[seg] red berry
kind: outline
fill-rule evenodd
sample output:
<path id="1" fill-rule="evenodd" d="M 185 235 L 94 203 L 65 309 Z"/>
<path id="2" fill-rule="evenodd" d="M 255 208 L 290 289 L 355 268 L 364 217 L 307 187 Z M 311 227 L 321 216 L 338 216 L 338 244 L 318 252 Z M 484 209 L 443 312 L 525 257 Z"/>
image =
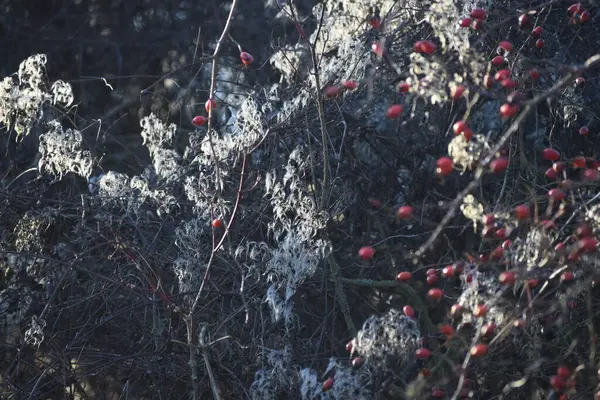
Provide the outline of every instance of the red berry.
<path id="1" fill-rule="evenodd" d="M 192 120 L 192 124 L 195 126 L 201 126 L 205 124 L 206 122 L 206 118 L 203 116 L 197 115 L 199 116 L 195 116 Z"/>
<path id="2" fill-rule="evenodd" d="M 497 173 L 504 172 L 506 169 L 508 165 L 508 160 L 504 157 L 500 157 L 495 159 L 490 162 L 490 168 L 493 173 Z"/>
<path id="3" fill-rule="evenodd" d="M 395 105 L 390 106 L 386 112 L 386 118 L 391 119 L 395 119 L 399 117 L 402 113 L 403 109 L 402 105 L 397 104 L 393 104 Z"/>
<path id="4" fill-rule="evenodd" d="M 333 377 L 332 379 L 331 377 L 325 380 L 322 385 L 322 392 L 325 392 L 329 390 L 333 387 L 334 383 Z"/>
<path id="5" fill-rule="evenodd" d="M 355 357 L 351 362 L 353 368 L 356 369 L 360 368 L 363 365 L 364 361 L 361 357 Z"/>
<path id="6" fill-rule="evenodd" d="M 223 223 L 222 219 L 218 218 L 212 221 L 212 224 L 213 228 L 218 229 L 222 228 L 224 224 Z"/>
<path id="7" fill-rule="evenodd" d="M 568 7 L 567 12 L 572 16 L 580 13 L 583 11 L 583 7 L 581 3 L 577 2 L 579 3 L 572 4 L 572 5 Z"/>
<path id="8" fill-rule="evenodd" d="M 381 26 L 381 21 L 379 17 L 373 16 L 375 17 L 371 17 L 368 22 L 369 24 L 372 28 L 377 29 Z"/>
<path id="9" fill-rule="evenodd" d="M 432 354 L 431 350 L 430 350 L 426 348 L 418 348 L 415 353 L 417 358 L 422 359 L 428 359 L 431 355 Z"/>
<path id="10" fill-rule="evenodd" d="M 589 130 L 588 126 L 582 126 L 579 130 L 579 134 L 585 136 L 589 134 Z"/>
<path id="11" fill-rule="evenodd" d="M 445 397 L 445 393 L 442 389 L 438 388 L 432 388 L 431 393 L 432 398 L 438 399 L 442 399 Z"/>
<path id="12" fill-rule="evenodd" d="M 584 156 L 578 156 L 573 159 L 572 164 L 573 168 L 585 168 L 586 166 L 586 160 Z"/>
<path id="13" fill-rule="evenodd" d="M 468 28 L 471 24 L 472 23 L 472 19 L 468 17 L 465 17 L 459 20 L 459 26 L 463 28 Z"/>
<path id="14" fill-rule="evenodd" d="M 358 254 L 361 259 L 365 260 L 369 260 L 374 257 L 375 252 L 374 248 L 370 246 L 365 246 L 361 248 L 360 247 Z"/>
<path id="15" fill-rule="evenodd" d="M 560 377 L 555 375 L 550 377 L 550 383 L 552 387 L 555 391 L 560 392 L 564 390 L 565 388 L 565 383 L 564 379 Z"/>
<path id="16" fill-rule="evenodd" d="M 358 87 L 358 83 L 356 81 L 352 80 L 344 81 L 342 85 L 344 89 L 349 90 L 354 90 Z"/>
<path id="17" fill-rule="evenodd" d="M 545 148 L 547 149 L 544 149 L 542 154 L 544 159 L 550 161 L 555 161 L 559 159 L 560 158 L 560 154 L 557 150 L 549 148 Z"/>
<path id="18" fill-rule="evenodd" d="M 541 49 L 544 47 L 545 43 L 545 41 L 544 40 L 540 38 L 541 39 L 537 39 L 535 43 L 536 48 Z"/>
<path id="19" fill-rule="evenodd" d="M 585 169 L 583 173 L 583 180 L 588 182 L 595 181 L 598 179 L 598 171 L 597 169 L 587 168 L 589 169 Z"/>
<path id="20" fill-rule="evenodd" d="M 531 78 L 531 79 L 535 80 L 539 79 L 540 75 L 539 71 L 538 70 L 534 68 L 529 71 L 529 75 Z"/>
<path id="21" fill-rule="evenodd" d="M 452 336 L 454 333 L 455 332 L 453 327 L 449 324 L 444 324 L 440 326 L 440 333 L 441 333 L 446 336 Z"/>
<path id="22" fill-rule="evenodd" d="M 400 82 L 398 85 L 398 91 L 401 93 L 405 93 L 409 92 L 410 88 L 410 86 L 408 83 L 404 82 Z"/>
<path id="23" fill-rule="evenodd" d="M 539 284 L 539 280 L 537 279 L 531 279 L 527 281 L 527 284 L 530 288 L 534 288 L 538 286 Z"/>
<path id="24" fill-rule="evenodd" d="M 436 275 L 427 275 L 426 282 L 429 286 L 433 286 L 437 284 L 439 280 L 439 277 Z"/>
<path id="25" fill-rule="evenodd" d="M 508 52 L 512 51 L 513 50 L 513 46 L 511 42 L 506 40 L 502 41 L 501 41 L 498 46 L 504 50 Z"/>
<path id="26" fill-rule="evenodd" d="M 493 323 L 487 323 L 489 324 L 484 324 L 481 331 L 482 335 L 489 338 L 490 337 L 492 337 L 495 333 L 496 329 L 496 325 Z"/>
<path id="27" fill-rule="evenodd" d="M 575 277 L 573 272 L 569 271 L 566 271 L 561 274 L 560 279 L 563 282 L 568 282 L 573 280 L 574 278 Z"/>
<path id="28" fill-rule="evenodd" d="M 482 29 L 484 25 L 484 20 L 482 19 L 475 19 L 472 24 L 472 28 L 477 31 Z"/>
<path id="29" fill-rule="evenodd" d="M 396 278 L 397 280 L 403 282 L 407 282 L 411 280 L 412 279 L 412 275 L 411 273 L 407 271 L 403 271 L 398 274 Z"/>
<path id="30" fill-rule="evenodd" d="M 213 99 L 208 99 L 205 104 L 205 108 L 207 113 L 209 113 L 212 108 L 212 110 L 216 109 L 217 105 L 216 101 Z"/>
<path id="31" fill-rule="evenodd" d="M 341 88 L 338 86 L 329 86 L 325 88 L 324 92 L 324 96 L 327 98 L 333 98 L 338 97 L 341 93 Z"/>
<path id="32" fill-rule="evenodd" d="M 352 353 L 354 346 L 354 340 L 351 341 L 350 341 L 346 344 L 345 348 L 347 352 Z"/>
<path id="33" fill-rule="evenodd" d="M 505 79 L 500 82 L 501 86 L 506 89 L 514 89 L 518 84 L 519 83 L 515 80 L 508 78 L 509 79 Z M 510 100 L 507 99 L 508 102 L 511 103 L 514 101 Z"/>
<path id="34" fill-rule="evenodd" d="M 451 308 L 451 315 L 454 317 L 459 317 L 462 312 L 464 311 L 464 307 L 458 304 L 454 304 Z"/>
<path id="35" fill-rule="evenodd" d="M 537 37 L 538 37 L 542 34 L 543 30 L 544 29 L 540 26 L 536 26 L 532 31 L 532 34 Z"/>
<path id="36" fill-rule="evenodd" d="M 464 86 L 460 85 L 458 85 L 451 90 L 451 97 L 453 101 L 457 101 L 461 98 L 465 91 L 466 90 Z"/>
<path id="37" fill-rule="evenodd" d="M 482 317 L 486 315 L 488 311 L 488 307 L 484 304 L 477 304 L 473 310 L 473 315 L 476 317 Z"/>
<path id="38" fill-rule="evenodd" d="M 485 356 L 488 352 L 488 345 L 481 343 L 479 343 L 472 347 L 470 351 L 472 357 L 481 357 Z"/>
<path id="39" fill-rule="evenodd" d="M 496 66 L 500 66 L 504 64 L 506 61 L 506 60 L 503 56 L 497 55 L 499 56 L 495 56 L 491 61 L 492 65 Z"/>
<path id="40" fill-rule="evenodd" d="M 454 277 L 455 273 L 455 270 L 453 265 L 449 265 L 445 267 L 444 267 L 442 271 L 442 276 L 446 278 L 450 278 Z"/>
<path id="41" fill-rule="evenodd" d="M 586 253 L 593 252 L 597 251 L 598 247 L 598 242 L 595 238 L 591 237 L 587 237 L 580 239 L 577 243 L 577 247 L 580 252 Z"/>
<path id="42" fill-rule="evenodd" d="M 384 46 L 379 42 L 373 42 L 371 46 L 372 51 L 379 57 L 382 57 L 384 52 Z"/>
<path id="43" fill-rule="evenodd" d="M 513 285 L 516 281 L 516 274 L 513 272 L 505 271 L 507 272 L 502 272 L 499 276 L 499 281 L 504 284 L 507 285 Z"/>
<path id="44" fill-rule="evenodd" d="M 497 71 L 494 77 L 495 80 L 500 82 L 510 77 L 510 70 L 508 69 L 504 69 Z"/>
<path id="45" fill-rule="evenodd" d="M 560 173 L 564 171 L 567 165 L 566 162 L 562 161 L 557 161 L 553 163 L 552 168 L 556 173 Z"/>
<path id="46" fill-rule="evenodd" d="M 585 78 L 581 77 L 577 77 L 574 82 L 575 86 L 582 88 L 585 84 Z"/>
<path id="47" fill-rule="evenodd" d="M 529 25 L 530 21 L 530 19 L 528 15 L 526 14 L 521 14 L 518 19 L 519 25 L 522 29 L 523 28 Z"/>
<path id="48" fill-rule="evenodd" d="M 475 18 L 476 19 L 485 19 L 487 16 L 487 12 L 483 9 L 479 8 L 475 8 L 471 10 L 471 17 Z"/>
<path id="49" fill-rule="evenodd" d="M 506 229 L 502 228 L 499 228 L 495 233 L 496 238 L 501 240 L 505 239 L 508 235 Z"/>
<path id="50" fill-rule="evenodd" d="M 432 275 L 437 276 L 437 270 L 433 268 L 431 268 L 426 271 L 426 275 L 428 276 Z"/>
<path id="51" fill-rule="evenodd" d="M 414 309 L 411 306 L 407 305 L 403 307 L 403 311 L 405 315 L 411 318 L 414 318 L 415 314 L 415 313 Z"/>
<path id="52" fill-rule="evenodd" d="M 443 290 L 439 288 L 433 288 L 428 291 L 428 297 L 433 300 L 440 300 L 443 296 Z"/>
<path id="53" fill-rule="evenodd" d="M 453 163 L 451 159 L 447 157 L 442 157 L 437 160 L 436 166 L 437 164 L 436 172 L 438 175 L 443 176 L 449 176 L 453 169 Z"/>
<path id="54" fill-rule="evenodd" d="M 423 40 L 421 41 L 417 41 L 415 44 L 415 51 L 419 53 L 428 54 L 432 54 L 436 51 L 436 46 L 432 41 L 428 40 Z"/>
<path id="55" fill-rule="evenodd" d="M 495 215 L 493 214 L 485 214 L 482 221 L 484 224 L 485 225 L 491 225 L 495 223 L 496 219 Z"/>
<path id="56" fill-rule="evenodd" d="M 409 206 L 402 206 L 397 210 L 397 215 L 399 219 L 411 219 L 414 217 L 413 212 L 413 207 Z"/>
<path id="57" fill-rule="evenodd" d="M 545 173 L 545 175 L 548 179 L 553 180 L 557 179 L 558 175 L 558 173 L 552 168 L 548 168 Z"/>
<path id="58" fill-rule="evenodd" d="M 467 142 L 471 140 L 473 135 L 473 133 L 471 129 L 469 128 L 465 128 L 462 133 L 462 135 L 466 140 Z"/>
<path id="59" fill-rule="evenodd" d="M 589 11 L 585 10 L 579 16 L 579 22 L 583 24 L 591 20 L 591 15 Z"/>
<path id="60" fill-rule="evenodd" d="M 571 373 L 571 372 L 569 368 L 564 366 L 561 366 L 557 368 L 557 375 L 562 378 L 566 379 L 570 377 Z"/>
<path id="61" fill-rule="evenodd" d="M 456 136 L 464 132 L 468 127 L 466 121 L 460 120 L 453 124 L 453 130 Z"/>
<path id="62" fill-rule="evenodd" d="M 582 223 L 584 224 L 579 225 L 575 231 L 575 235 L 580 238 L 582 238 L 592 236 L 593 232 L 592 228 L 586 223 Z"/>
<path id="63" fill-rule="evenodd" d="M 548 195 L 550 198 L 551 199 L 555 201 L 559 201 L 563 200 L 566 196 L 564 192 L 560 189 L 552 189 L 548 191 Z"/>
<path id="64" fill-rule="evenodd" d="M 423 368 L 420 372 L 420 373 L 423 377 L 427 378 L 431 376 L 431 372 L 429 368 Z"/>
<path id="65" fill-rule="evenodd" d="M 503 258 L 504 256 L 504 250 L 501 246 L 494 248 L 490 254 L 490 258 L 494 260 L 499 260 Z"/>
<path id="66" fill-rule="evenodd" d="M 518 110 L 518 106 L 514 104 L 510 104 L 506 103 L 500 107 L 500 112 L 501 116 L 505 118 L 509 118 L 517 114 Z"/>
<path id="67" fill-rule="evenodd" d="M 520 220 L 528 219 L 530 216 L 530 211 L 528 206 L 524 205 L 520 205 L 516 207 L 515 208 L 515 214 L 517 219 Z"/>
<path id="68" fill-rule="evenodd" d="M 240 54 L 240 58 L 243 64 L 246 65 L 252 64 L 254 60 L 252 55 L 250 53 L 243 51 Z"/>

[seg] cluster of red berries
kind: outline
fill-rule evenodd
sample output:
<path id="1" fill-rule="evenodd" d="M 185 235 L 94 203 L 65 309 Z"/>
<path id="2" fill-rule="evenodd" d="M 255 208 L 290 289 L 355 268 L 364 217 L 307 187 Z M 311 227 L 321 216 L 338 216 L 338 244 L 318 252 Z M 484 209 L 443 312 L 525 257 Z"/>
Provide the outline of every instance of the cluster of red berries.
<path id="1" fill-rule="evenodd" d="M 241 50 L 240 55 L 240 59 L 242 63 L 246 66 L 252 64 L 254 60 L 253 56 L 249 53 Z M 201 115 L 198 115 L 192 118 L 192 124 L 197 127 L 205 125 L 207 121 L 207 118 Z M 217 102 L 211 98 L 206 101 L 205 106 L 206 113 L 210 113 L 211 110 L 215 110 L 217 106 Z"/>
<path id="2" fill-rule="evenodd" d="M 488 214 L 483 216 L 482 237 L 489 241 L 498 240 L 498 245 L 488 253 L 468 260 L 476 264 L 496 261 L 508 267 L 509 263 L 505 258 L 505 251 L 512 246 L 511 235 L 518 225 L 530 223 L 532 217 L 529 205 L 522 204 L 515 207 L 511 213 L 506 215 Z M 568 192 L 575 184 L 566 177 L 567 168 L 581 171 L 582 182 L 598 181 L 600 168 L 596 159 L 579 156 L 567 161 L 561 161 L 559 152 L 548 147 L 542 154 L 543 159 L 553 162 L 544 175 L 552 180 L 559 180 L 559 184 L 547 192 L 550 206 L 560 203 L 563 211 Z M 484 87 L 490 89 L 497 85 L 507 91 L 505 103 L 500 106 L 499 113 L 502 118 L 513 118 L 518 112 L 522 93 L 516 90 L 520 83 L 512 75 L 512 71 L 505 67 L 509 62 L 508 58 L 515 48 L 512 42 L 504 39 L 497 44 L 497 56 L 492 58 L 491 65 L 498 69 L 484 77 Z M 584 254 L 598 251 L 600 244 L 587 224 L 582 224 L 566 239 L 556 244 L 554 251 L 563 261 L 576 261 Z M 464 273 L 463 263 L 459 262 L 438 270 L 433 268 L 426 271 L 427 296 L 430 301 L 438 302 L 445 298 L 444 290 L 438 286 L 440 278 L 451 279 Z M 492 321 L 482 325 L 481 333 L 483 342 L 475 344 L 468 350 L 472 358 L 484 357 L 489 351 L 488 339 L 494 337 L 497 327 Z M 524 288 L 533 289 L 540 284 L 539 279 L 524 279 L 516 271 L 506 270 L 498 273 L 498 282 L 506 286 L 515 286 L 521 278 Z M 550 378 L 550 386 L 560 394 L 575 384 L 570 370 L 564 366 L 558 368 L 556 375 Z M 458 22 L 461 28 L 481 29 L 488 15 L 487 10 L 476 8 Z M 572 23 L 582 24 L 590 20 L 591 14 L 578 2 L 567 9 Z M 436 163 L 436 174 L 441 177 L 449 176 L 454 171 L 454 161 L 448 157 L 440 157 Z M 473 132 L 466 121 L 461 120 L 454 123 L 452 127 L 454 134 L 463 137 L 468 143 L 473 137 Z M 508 168 L 508 159 L 499 153 L 487 166 L 490 173 L 502 173 Z M 438 49 L 432 40 L 420 40 L 415 43 L 414 52 L 432 56 Z M 404 220 L 415 220 L 414 207 L 405 204 L 396 211 L 397 218 Z M 531 36 L 535 41 L 535 48 L 542 49 L 545 45 L 542 26 L 534 26 L 531 30 Z M 393 104 L 387 110 L 385 116 L 389 119 L 398 119 L 403 113 L 403 104 Z M 362 260 L 371 260 L 377 251 L 371 246 L 363 246 L 357 253 Z M 450 98 L 456 102 L 464 95 L 466 88 L 462 85 L 454 85 L 450 90 Z M 486 304 L 479 304 L 473 308 L 472 315 L 477 318 L 484 318 L 490 310 Z M 449 339 L 456 333 L 452 323 L 439 325 L 439 333 Z M 433 354 L 432 350 L 424 345 L 415 352 L 416 358 L 427 361 Z M 413 273 L 401 270 L 396 277 L 397 282 L 408 284 L 413 280 Z M 524 13 L 518 17 L 519 28 L 525 29 L 531 26 L 530 14 Z M 534 68 L 528 71 L 525 79 L 532 83 L 540 79 L 540 71 Z M 540 226 L 546 229 L 555 229 L 555 217 L 539 221 Z M 372 44 L 372 51 L 381 58 L 385 50 L 382 42 L 376 42 Z M 573 271 L 563 271 L 559 276 L 561 282 L 569 282 L 575 279 Z M 409 93 L 412 85 L 403 81 L 396 86 L 399 94 Z M 443 398 L 447 395 L 442 388 L 434 387 L 431 392 L 432 398 Z M 417 315 L 413 307 L 405 305 L 402 310 L 407 317 L 414 319 Z M 463 307 L 457 303 L 451 307 L 451 314 L 454 318 L 462 312 Z M 589 136 L 590 130 L 587 124 L 579 127 L 578 132 L 581 136 Z M 367 21 L 375 30 L 380 27 L 380 20 L 371 18 Z M 585 79 L 579 76 L 573 84 L 580 89 L 585 85 Z M 352 360 L 353 366 L 361 366 L 363 361 L 359 356 Z M 324 390 L 333 386 L 333 381 L 330 377 L 323 385 Z M 522 318 L 514 322 L 514 327 L 522 327 L 526 324 Z M 461 391 L 461 396 L 467 396 L 469 379 L 465 379 L 465 391 Z M 463 278 L 468 285 L 474 278 L 468 274 Z M 431 373 L 425 367 L 420 374 L 426 377 Z M 381 202 L 373 200 L 372 206 L 380 208 Z M 353 345 L 351 341 L 346 347 L 351 353 Z"/>
<path id="3" fill-rule="evenodd" d="M 472 9 L 469 17 L 464 17 L 460 19 L 458 23 L 461 28 L 468 28 L 470 27 L 475 30 L 480 30 L 483 28 L 485 19 L 487 18 L 487 12 L 483 9 L 477 8 Z"/>
<path id="4" fill-rule="evenodd" d="M 339 97 L 343 92 L 356 90 L 359 86 L 359 83 L 353 80 L 346 80 L 341 85 L 337 85 L 327 86 L 324 90 L 324 97 L 328 99 Z"/>
<path id="5" fill-rule="evenodd" d="M 204 125 L 207 122 L 207 118 L 201 115 L 196 115 L 192 120 L 192 124 L 197 127 Z M 215 100 L 211 98 L 206 101 L 205 105 L 205 109 L 207 113 L 210 113 L 210 111 L 216 109 L 217 105 L 217 104 Z"/>
<path id="6" fill-rule="evenodd" d="M 572 24 L 583 24 L 591 20 L 591 15 L 589 11 L 585 9 L 585 8 L 582 4 L 578 2 L 568 7 L 567 11 L 570 20 Z"/>

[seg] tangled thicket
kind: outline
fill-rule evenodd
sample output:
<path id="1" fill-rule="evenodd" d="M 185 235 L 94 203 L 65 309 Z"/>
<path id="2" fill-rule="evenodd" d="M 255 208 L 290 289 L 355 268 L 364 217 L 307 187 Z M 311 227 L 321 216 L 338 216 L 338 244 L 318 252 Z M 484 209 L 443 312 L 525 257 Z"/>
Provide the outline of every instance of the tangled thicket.
<path id="1" fill-rule="evenodd" d="M 192 127 L 167 118 L 191 98 L 198 80 L 182 86 L 164 79 L 165 88 L 180 88 L 166 112 L 155 104 L 140 120 L 139 135 L 144 163 L 136 174 L 107 163 L 99 133 L 78 124 L 77 99 L 69 83 L 46 76 L 47 56 L 34 54 L 0 83 L 0 131 L 6 158 L 0 165 L 0 332 L 4 346 L 0 375 L 1 398 L 160 398 L 343 399 L 503 398 L 507 399 L 592 398 L 598 389 L 597 317 L 600 211 L 597 151 L 600 45 L 589 38 L 600 37 L 600 20 L 584 21 L 583 12 L 599 13 L 596 5 L 585 3 L 569 15 L 567 2 L 437 2 L 377 0 L 358 2 L 339 0 L 317 4 L 308 12 L 291 1 L 266 2 L 265 13 L 297 36 L 273 45 L 269 80 L 251 88 L 256 65 L 240 68 L 224 53 L 201 59 L 197 73 L 209 77 L 211 64 L 217 69 L 210 84 L 217 104 L 209 124 Z M 474 8 L 486 9 L 480 30 L 458 25 Z M 503 68 L 489 63 L 498 54 L 515 82 L 493 77 Z M 403 105 L 401 118 L 385 118 L 391 104 Z M 544 47 L 538 45 L 532 27 L 544 25 Z M 435 51 L 419 51 L 416 42 L 431 38 Z M 225 46 L 242 50 L 234 35 L 224 35 Z M 135 26 L 143 29 L 143 19 L 168 14 L 136 14 Z M 439 159 L 450 156 L 453 173 L 444 173 Z M 468 128 L 451 133 L 458 120 L 468 121 Z M 501 40 L 509 40 L 514 50 L 497 49 Z M 399 215 L 399 206 L 412 206 L 410 216 Z M 543 154 L 544 148 L 560 149 L 558 157 Z M 532 20 L 519 29 L 522 14 Z M 500 115 L 499 108 L 518 112 Z"/>

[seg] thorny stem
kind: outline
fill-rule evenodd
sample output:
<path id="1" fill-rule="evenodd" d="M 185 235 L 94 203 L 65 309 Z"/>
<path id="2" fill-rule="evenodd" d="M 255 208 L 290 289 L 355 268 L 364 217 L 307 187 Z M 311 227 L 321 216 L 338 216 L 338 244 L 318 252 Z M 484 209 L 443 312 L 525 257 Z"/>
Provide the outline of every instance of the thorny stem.
<path id="1" fill-rule="evenodd" d="M 240 188 L 237 195 L 235 207 L 225 231 L 219 243 L 212 249 L 210 257 L 207 263 L 205 273 L 202 282 L 187 316 L 186 315 L 185 320 L 187 335 L 187 340 L 189 347 L 189 352 L 193 394 L 193 399 L 198 400 L 200 395 L 198 381 L 198 374 L 196 360 L 196 356 L 197 350 L 193 347 L 194 341 L 193 335 L 194 331 L 194 320 L 193 316 L 211 268 L 216 252 L 220 247 L 228 235 L 231 226 L 235 217 L 241 197 L 241 191 L 243 183 L 246 160 L 246 154 L 243 158 L 242 172 L 240 179 Z M 213 102 L 216 89 L 216 79 L 218 66 L 219 54 L 230 28 L 237 5 L 237 0 L 233 0 L 225 26 L 218 40 L 213 53 L 212 58 L 211 80 L 208 101 Z M 215 165 L 215 172 L 218 181 L 219 171 L 219 167 L 214 146 L 213 135 L 212 117 L 213 107 L 211 106 L 208 111 L 208 138 Z M 211 386 L 215 400 L 220 398 L 215 386 L 214 377 L 211 381 Z M 223 190 L 221 184 L 217 181 L 217 191 Z M 210 366 L 206 361 L 206 356 L 205 362 L 210 375 L 211 373 Z"/>
<path id="2" fill-rule="evenodd" d="M 219 242 L 214 247 L 211 252 L 200 287 L 188 314 L 185 319 L 190 355 L 190 365 L 192 369 L 192 382 L 194 390 L 194 400 L 197 400 L 199 392 L 197 378 L 197 371 L 195 361 L 195 353 L 196 351 L 193 346 L 193 331 L 194 333 L 193 315 L 198 303 L 209 275 L 214 258 L 218 249 L 222 246 L 230 231 L 233 223 L 237 214 L 243 191 L 243 186 L 246 167 L 247 155 L 244 153 L 242 160 L 242 170 L 240 176 L 240 181 L 233 211 L 231 217 Z"/>
<path id="3" fill-rule="evenodd" d="M 496 155 L 496 154 L 519 128 L 531 111 L 540 103 L 544 101 L 551 95 L 559 91 L 565 86 L 571 82 L 573 78 L 579 75 L 586 70 L 593 68 L 600 65 L 600 54 L 591 57 L 579 68 L 575 68 L 552 87 L 543 93 L 526 103 L 526 106 L 482 161 L 475 174 L 474 178 L 465 189 L 461 191 L 457 197 L 452 202 L 448 211 L 433 233 L 424 245 L 422 245 L 416 253 L 413 262 L 416 264 L 426 251 L 430 249 L 445 227 L 455 215 L 456 211 L 465 197 L 469 193 L 478 188 L 484 175 L 484 170 Z"/>
<path id="4" fill-rule="evenodd" d="M 330 185 L 330 166 L 328 149 L 327 130 L 321 94 L 321 85 L 318 60 L 316 50 L 316 45 L 323 23 L 325 12 L 325 7 L 323 7 L 314 41 L 314 43 L 310 43 L 299 24 L 291 6 L 291 15 L 301 36 L 308 44 L 310 51 L 316 90 L 315 97 L 315 101 L 320 124 L 322 146 L 323 168 L 323 179 L 322 190 L 319 208 L 324 211 L 329 207 Z M 354 338 L 358 332 L 352 320 L 348 301 L 344 289 L 338 265 L 333 254 L 330 254 L 327 259 L 331 269 L 332 279 L 333 279 L 337 298 L 349 332 Z"/>
<path id="5" fill-rule="evenodd" d="M 231 6 L 229 14 L 224 28 L 219 39 L 218 40 L 213 53 L 212 58 L 211 79 L 210 84 L 209 97 L 208 101 L 213 101 L 216 90 L 216 79 L 218 67 L 219 54 L 230 29 L 233 17 L 237 4 L 237 0 L 233 0 Z M 213 107 L 211 106 L 208 111 L 208 123 L 207 134 L 213 157 L 215 160 L 215 173 L 217 177 L 217 184 L 220 186 L 220 182 L 218 181 L 219 171 L 218 161 L 216 159 L 213 138 L 212 119 Z M 222 190 L 222 187 L 218 188 Z"/>
<path id="6" fill-rule="evenodd" d="M 328 148 L 327 131 L 321 93 L 321 85 L 318 59 L 316 51 L 316 47 L 318 39 L 323 23 L 325 12 L 325 7 L 323 7 L 315 36 L 314 43 L 310 43 L 309 39 L 304 33 L 299 24 L 292 7 L 291 9 L 292 17 L 296 22 L 296 26 L 302 38 L 307 42 L 309 47 L 315 82 L 315 101 L 320 125 L 322 146 L 323 168 L 323 180 L 321 197 L 320 202 L 320 209 L 323 210 L 327 209 L 329 204 L 330 184 L 330 166 Z"/>

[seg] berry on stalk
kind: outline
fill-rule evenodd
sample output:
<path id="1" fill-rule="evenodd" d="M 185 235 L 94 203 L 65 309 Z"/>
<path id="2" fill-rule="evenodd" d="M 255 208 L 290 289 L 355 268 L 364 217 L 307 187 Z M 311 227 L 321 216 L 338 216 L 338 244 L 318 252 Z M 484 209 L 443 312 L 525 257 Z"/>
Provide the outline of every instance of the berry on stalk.
<path id="1" fill-rule="evenodd" d="M 390 106 L 386 112 L 386 118 L 390 119 L 394 119 L 399 118 L 402 113 L 403 109 L 402 105 L 397 104 L 393 104 L 395 105 Z"/>
<path id="2" fill-rule="evenodd" d="M 420 40 L 422 41 L 417 41 L 415 44 L 415 50 L 417 53 L 421 53 L 430 55 L 434 53 L 437 47 L 432 41 L 428 40 Z"/>
<path id="3" fill-rule="evenodd" d="M 409 206 L 402 206 L 397 210 L 397 215 L 399 219 L 411 219 L 414 217 L 413 212 L 413 207 Z"/>
<path id="4" fill-rule="evenodd" d="M 192 120 L 192 124 L 197 127 L 200 126 L 204 125 L 206 123 L 206 119 L 204 116 L 198 115 L 199 116 L 195 116 Z"/>
<path id="5" fill-rule="evenodd" d="M 447 157 L 442 157 L 438 159 L 436 163 L 437 167 L 436 169 L 436 173 L 441 176 L 449 176 L 453 169 L 453 160 Z"/>
<path id="6" fill-rule="evenodd" d="M 375 251 L 373 247 L 369 246 L 365 246 L 361 248 L 360 247 L 358 254 L 360 258 L 364 260 L 368 260 L 372 259 L 375 253 Z"/>
<path id="7" fill-rule="evenodd" d="M 217 104 L 215 100 L 211 98 L 206 101 L 205 106 L 206 111 L 208 114 L 211 110 L 215 110 L 217 106 Z"/>
<path id="8" fill-rule="evenodd" d="M 252 64 L 254 60 L 252 55 L 250 53 L 243 51 L 240 54 L 240 58 L 242 62 L 244 65 L 248 65 Z"/>

